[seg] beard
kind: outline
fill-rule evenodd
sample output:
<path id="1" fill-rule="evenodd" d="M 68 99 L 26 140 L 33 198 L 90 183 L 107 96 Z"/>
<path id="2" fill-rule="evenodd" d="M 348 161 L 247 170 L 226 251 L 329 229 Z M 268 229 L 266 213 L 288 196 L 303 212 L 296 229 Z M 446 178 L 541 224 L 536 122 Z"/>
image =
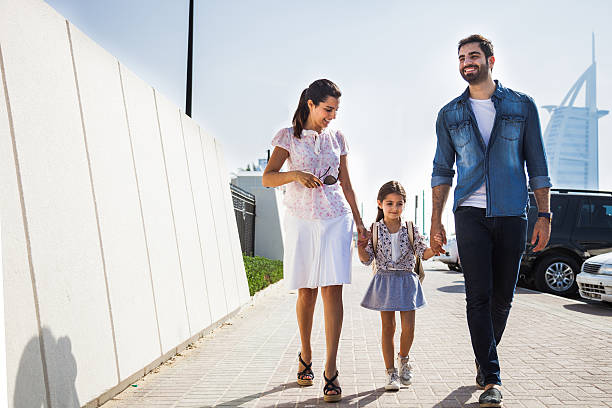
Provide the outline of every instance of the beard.
<path id="1" fill-rule="evenodd" d="M 484 65 L 469 65 L 459 72 L 463 79 L 471 85 L 473 84 L 477 84 L 484 81 L 488 76 L 489 66 L 488 62 Z M 476 71 L 469 74 L 464 74 L 464 69 L 470 67 L 476 67 L 477 69 Z"/>

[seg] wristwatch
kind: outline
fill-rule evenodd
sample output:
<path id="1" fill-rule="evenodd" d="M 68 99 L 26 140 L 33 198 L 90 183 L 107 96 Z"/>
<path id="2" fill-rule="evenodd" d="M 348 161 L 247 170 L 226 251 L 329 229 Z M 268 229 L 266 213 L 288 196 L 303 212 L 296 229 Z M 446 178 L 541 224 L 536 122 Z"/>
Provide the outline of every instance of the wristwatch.
<path id="1" fill-rule="evenodd" d="M 552 220 L 553 212 L 538 212 L 538 218 L 546 218 L 550 223 Z"/>

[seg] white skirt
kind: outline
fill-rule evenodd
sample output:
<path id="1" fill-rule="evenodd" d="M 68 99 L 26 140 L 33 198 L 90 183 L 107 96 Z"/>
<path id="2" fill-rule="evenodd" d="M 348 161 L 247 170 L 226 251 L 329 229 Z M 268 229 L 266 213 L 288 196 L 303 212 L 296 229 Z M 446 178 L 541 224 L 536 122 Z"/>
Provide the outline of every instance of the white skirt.
<path id="1" fill-rule="evenodd" d="M 351 283 L 351 243 L 353 232 L 353 221 L 351 213 L 330 219 L 303 219 L 290 215 L 287 211 L 284 221 L 284 251 L 283 268 L 285 284 L 288 289 L 313 288 Z"/>

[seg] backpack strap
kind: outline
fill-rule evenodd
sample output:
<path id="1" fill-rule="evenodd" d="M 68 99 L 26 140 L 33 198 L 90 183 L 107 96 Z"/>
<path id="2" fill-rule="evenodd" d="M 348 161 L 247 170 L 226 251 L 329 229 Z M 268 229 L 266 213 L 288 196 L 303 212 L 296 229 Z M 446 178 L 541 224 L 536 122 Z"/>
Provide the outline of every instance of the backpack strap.
<path id="1" fill-rule="evenodd" d="M 409 240 L 415 254 L 415 266 L 413 272 L 417 274 L 418 278 L 421 283 L 423 282 L 425 277 L 425 273 L 421 258 L 418 256 L 416 254 L 414 246 L 414 224 L 410 220 L 407 224 Z"/>
<path id="2" fill-rule="evenodd" d="M 374 256 L 375 256 L 377 251 L 378 237 L 378 222 L 374 222 L 371 229 L 372 235 L 373 248 Z"/>
<path id="3" fill-rule="evenodd" d="M 411 221 L 406 221 L 406 225 L 409 239 L 409 241 L 414 251 L 414 232 L 413 227 L 414 229 L 413 222 Z"/>
<path id="4" fill-rule="evenodd" d="M 377 268 L 376 263 L 376 259 L 378 240 L 378 222 L 374 222 L 372 225 L 371 230 L 372 235 L 373 253 L 372 269 L 374 274 L 376 273 Z"/>

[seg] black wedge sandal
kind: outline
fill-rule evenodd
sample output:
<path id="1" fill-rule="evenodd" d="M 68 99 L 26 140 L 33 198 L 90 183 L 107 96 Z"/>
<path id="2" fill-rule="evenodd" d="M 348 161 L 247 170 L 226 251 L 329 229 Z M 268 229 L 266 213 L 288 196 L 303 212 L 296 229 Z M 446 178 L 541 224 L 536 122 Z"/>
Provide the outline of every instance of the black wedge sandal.
<path id="1" fill-rule="evenodd" d="M 305 368 L 297 373 L 297 381 L 298 385 L 303 386 L 313 386 L 314 374 L 311 368 L 313 362 L 306 364 L 301 357 L 301 352 L 299 352 L 298 357 L 299 361 Z"/>
<path id="2" fill-rule="evenodd" d="M 326 376 L 324 371 L 323 376 L 326 383 L 323 390 L 324 392 L 324 402 L 339 402 L 342 398 L 341 391 L 342 393 L 341 387 L 332 383 L 338 378 L 338 370 L 335 374 L 330 380 Z M 334 394 L 328 394 L 333 391 L 337 392 Z"/>

